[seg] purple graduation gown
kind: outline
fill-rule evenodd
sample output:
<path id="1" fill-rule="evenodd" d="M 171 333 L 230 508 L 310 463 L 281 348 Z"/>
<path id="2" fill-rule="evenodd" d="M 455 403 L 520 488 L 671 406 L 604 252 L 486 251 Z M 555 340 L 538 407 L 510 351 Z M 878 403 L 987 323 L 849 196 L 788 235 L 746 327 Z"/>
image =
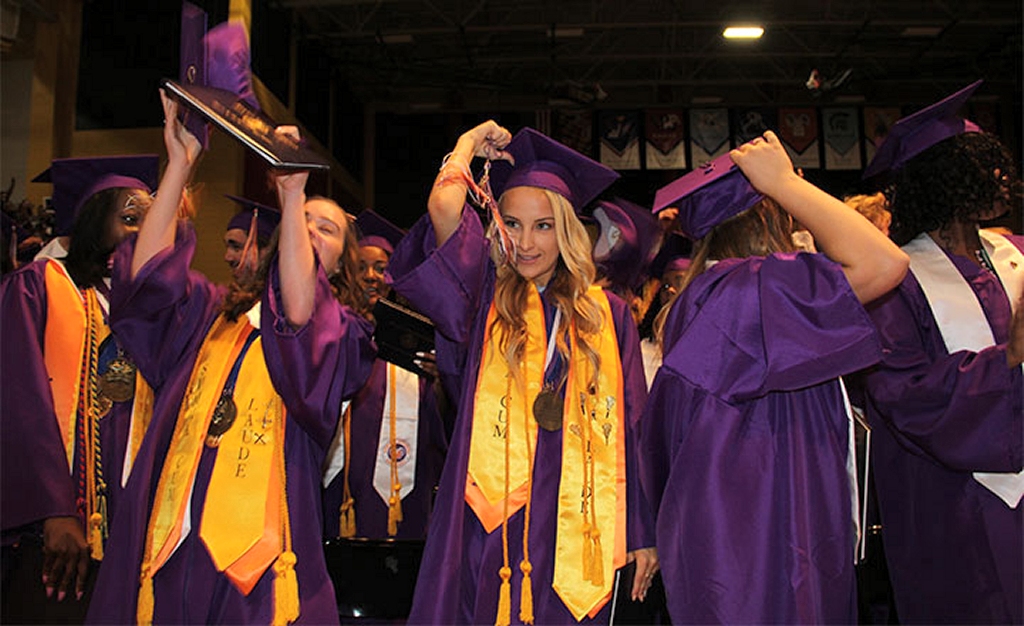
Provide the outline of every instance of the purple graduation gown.
<path id="1" fill-rule="evenodd" d="M 822 255 L 800 253 L 721 261 L 696 278 L 676 301 L 665 324 L 665 360 L 655 379 L 642 423 L 641 448 L 643 487 L 657 513 L 657 545 L 672 623 L 699 623 L 855 623 L 854 530 L 847 465 L 849 426 L 837 377 L 877 362 L 880 350 L 872 325 L 839 266 Z"/>
<path id="2" fill-rule="evenodd" d="M 50 517 L 77 516 L 77 478 L 82 472 L 70 473 L 63 441 L 54 411 L 53 398 L 43 354 L 48 302 L 45 283 L 46 259 L 29 264 L 6 277 L 0 287 L 0 331 L 2 335 L 0 366 L 4 379 L 0 394 L 0 515 L 4 544 L 16 541 L 21 531 Z M 121 493 L 121 478 L 132 410 L 132 401 L 114 403 L 109 413 L 98 421 L 102 463 L 107 487 L 108 523 L 112 522 Z M 77 470 L 80 460 L 80 450 L 76 449 L 74 462 Z"/>
<path id="3" fill-rule="evenodd" d="M 971 472 L 1016 472 L 1021 470 L 1024 414 L 1021 370 L 1006 366 L 1006 345 L 1012 315 L 1009 301 L 997 277 L 965 258 L 950 255 L 951 260 L 976 293 L 997 344 L 978 352 L 948 353 L 927 301 L 915 277 L 909 272 L 898 289 L 872 304 L 868 310 L 878 328 L 885 352 L 881 364 L 867 373 L 868 414 L 873 430 L 871 461 L 879 499 L 884 545 L 899 618 L 902 623 L 1021 623 L 1024 600 L 1024 504 L 1012 509 L 973 478 Z M 1024 237 L 1009 237 L 1018 248 L 1024 249 Z"/>
<path id="4" fill-rule="evenodd" d="M 498 571 L 502 564 L 502 535 L 500 527 L 488 535 L 464 499 L 475 392 L 483 344 L 485 320 L 493 297 L 495 270 L 488 256 L 488 246 L 478 216 L 467 207 L 457 230 L 439 250 L 429 216 L 421 218 L 397 248 L 387 271 L 395 289 L 433 320 L 439 334 L 437 346 L 438 368 L 448 380 L 462 380 L 458 415 L 431 522 L 409 622 L 413 624 L 491 624 L 496 617 L 500 582 Z M 529 548 L 533 567 L 532 584 L 536 624 L 577 623 L 552 588 L 558 489 L 561 467 L 562 433 L 539 429 L 534 467 Z M 623 370 L 625 395 L 627 488 L 627 551 L 653 546 L 653 528 L 650 509 L 642 499 L 636 468 L 634 433 L 646 396 L 638 335 L 628 307 L 614 295 L 609 295 Z M 508 521 L 508 544 L 512 571 L 512 620 L 517 622 L 522 575 L 518 566 L 521 559 L 524 512 L 521 508 Z M 609 621 L 610 601 L 596 616 L 595 622 Z M 549 329 L 554 313 L 553 306 L 542 297 Z"/>
<path id="5" fill-rule="evenodd" d="M 370 377 L 351 401 L 350 442 L 346 442 L 349 452 L 349 477 L 351 494 L 355 502 L 357 537 L 387 540 L 388 507 L 373 485 L 381 430 L 390 426 L 383 413 L 386 395 L 387 362 L 378 359 L 374 362 Z M 415 482 L 413 489 L 402 499 L 403 520 L 398 524 L 396 539 L 425 539 L 434 492 L 443 467 L 448 441 L 433 384 L 425 378 L 419 378 L 419 402 Z M 337 537 L 339 532 L 340 507 L 343 501 L 344 471 L 341 471 L 324 491 L 324 537 Z"/>
<path id="6" fill-rule="evenodd" d="M 112 324 L 143 372 L 157 390 L 153 418 L 126 489 L 91 604 L 88 621 L 97 624 L 135 623 L 140 569 L 151 504 L 188 381 L 202 343 L 220 311 L 224 291 L 188 268 L 196 245 L 192 226 L 180 226 L 174 246 L 157 254 L 131 281 L 130 268 L 134 238 L 122 245 L 115 254 Z M 286 485 L 301 609 L 297 623 L 337 623 L 337 608 L 322 549 L 320 497 L 320 469 L 337 423 L 342 396 L 351 395 L 364 382 L 373 358 L 368 322 L 335 301 L 323 271 L 318 270 L 315 313 L 306 326 L 293 331 L 283 318 L 275 263 L 262 304 L 261 329 L 262 345 L 270 376 L 288 411 L 285 440 Z M 248 596 L 243 596 L 213 564 L 198 535 L 202 509 L 216 452 L 204 447 L 191 499 L 192 531 L 154 578 L 155 602 L 154 623 L 270 623 L 273 613 L 274 568 L 268 569 Z"/>

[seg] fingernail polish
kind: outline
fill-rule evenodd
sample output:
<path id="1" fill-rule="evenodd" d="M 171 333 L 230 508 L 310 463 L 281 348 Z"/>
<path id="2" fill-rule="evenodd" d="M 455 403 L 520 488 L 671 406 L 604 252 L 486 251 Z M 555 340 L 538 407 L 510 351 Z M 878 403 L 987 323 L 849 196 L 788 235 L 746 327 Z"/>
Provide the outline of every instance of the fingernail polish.
<path id="1" fill-rule="evenodd" d="M 54 589 L 50 586 L 46 586 L 46 594 L 48 598 L 52 598 Z"/>
<path id="2" fill-rule="evenodd" d="M 77 591 L 76 594 L 76 600 L 81 600 L 84 594 L 84 592 L 82 591 Z"/>
<path id="3" fill-rule="evenodd" d="M 58 602 L 62 602 L 65 598 L 66 596 L 66 592 L 62 590 L 58 592 Z"/>

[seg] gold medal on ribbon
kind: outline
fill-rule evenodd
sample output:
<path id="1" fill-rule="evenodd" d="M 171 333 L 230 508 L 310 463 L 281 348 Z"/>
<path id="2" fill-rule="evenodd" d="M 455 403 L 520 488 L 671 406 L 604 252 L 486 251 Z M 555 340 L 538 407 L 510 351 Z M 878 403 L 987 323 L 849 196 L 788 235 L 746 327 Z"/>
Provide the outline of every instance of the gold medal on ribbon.
<path id="1" fill-rule="evenodd" d="M 237 408 L 235 404 L 230 391 L 226 390 L 222 394 L 215 407 L 211 418 L 205 443 L 209 448 L 218 447 L 221 438 L 230 428 L 236 419 L 237 413 Z"/>
<path id="2" fill-rule="evenodd" d="M 133 362 L 120 353 L 110 364 L 107 370 L 102 375 L 98 383 L 99 393 L 112 402 L 124 402 L 130 400 L 134 397 L 135 385 L 137 368 Z"/>
<path id="3" fill-rule="evenodd" d="M 552 432 L 556 432 L 562 428 L 563 416 L 563 400 L 560 396 L 550 384 L 545 384 L 543 390 L 539 392 L 533 404 L 533 410 L 535 419 L 540 426 L 547 431 Z"/>

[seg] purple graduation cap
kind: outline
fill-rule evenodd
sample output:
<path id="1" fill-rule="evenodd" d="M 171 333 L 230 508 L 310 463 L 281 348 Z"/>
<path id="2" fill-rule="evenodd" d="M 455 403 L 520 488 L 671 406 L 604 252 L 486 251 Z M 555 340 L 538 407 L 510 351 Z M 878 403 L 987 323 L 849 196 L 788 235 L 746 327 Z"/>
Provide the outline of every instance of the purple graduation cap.
<path id="1" fill-rule="evenodd" d="M 577 213 L 620 177 L 615 171 L 530 128 L 522 128 L 504 150 L 515 158 L 515 166 L 505 161 L 494 161 L 490 174 L 490 184 L 497 200 L 505 190 L 520 186 L 531 186 L 556 192 L 568 199 Z"/>
<path id="2" fill-rule="evenodd" d="M 393 254 L 395 248 L 405 235 L 404 231 L 371 209 L 365 209 L 357 217 L 355 221 L 360 237 L 358 242 L 360 247 L 373 246 L 380 248 L 386 252 L 389 256 Z"/>
<path id="3" fill-rule="evenodd" d="M 599 201 L 593 209 L 593 218 L 598 223 L 599 234 L 592 251 L 593 258 L 601 273 L 610 279 L 613 284 L 632 289 L 636 287 L 660 248 L 663 236 L 663 232 L 656 218 L 647 209 L 621 198 Z"/>
<path id="4" fill-rule="evenodd" d="M 693 245 L 691 240 L 677 233 L 672 233 L 668 235 L 650 266 L 650 276 L 661 279 L 668 271 L 679 271 L 686 270 L 690 264 Z"/>
<path id="5" fill-rule="evenodd" d="M 752 207 L 764 197 L 753 188 L 743 173 L 727 153 L 708 162 L 657 191 L 653 208 L 654 214 L 674 204 L 679 208 L 678 222 L 684 234 L 695 240 L 703 237 L 715 226 Z"/>
<path id="6" fill-rule="evenodd" d="M 90 157 L 54 159 L 49 168 L 34 178 L 31 182 L 48 182 L 53 184 L 52 203 L 55 214 L 55 235 L 69 235 L 80 210 L 91 197 L 104 190 L 115 188 L 128 188 L 141 189 L 151 193 L 157 188 L 159 171 L 159 160 L 157 155 L 134 155 L 126 156 Z"/>
<path id="7" fill-rule="evenodd" d="M 887 135 L 863 174 L 863 178 L 866 179 L 881 173 L 899 169 L 908 161 L 928 148 L 947 138 L 967 132 L 981 132 L 980 128 L 972 122 L 958 116 L 957 113 L 975 91 L 979 88 L 983 81 L 978 80 L 944 99 L 897 121 L 891 126 Z"/>
<path id="8" fill-rule="evenodd" d="M 236 22 L 224 22 L 207 32 L 208 19 L 205 11 L 187 1 L 182 4 L 179 81 L 182 85 L 188 87 L 208 87 L 226 90 L 238 96 L 256 110 L 260 108 L 251 87 L 250 52 L 248 38 L 244 26 Z M 208 145 L 208 131 L 206 122 L 200 115 L 187 111 L 184 122 L 189 131 L 199 139 L 205 149 Z"/>
<path id="9" fill-rule="evenodd" d="M 243 209 L 232 217 L 225 230 L 240 229 L 248 233 L 251 227 L 253 214 L 256 214 L 256 234 L 259 240 L 265 242 L 269 241 L 281 218 L 281 214 L 278 209 L 241 197 L 225 194 L 227 198 L 239 204 Z"/>

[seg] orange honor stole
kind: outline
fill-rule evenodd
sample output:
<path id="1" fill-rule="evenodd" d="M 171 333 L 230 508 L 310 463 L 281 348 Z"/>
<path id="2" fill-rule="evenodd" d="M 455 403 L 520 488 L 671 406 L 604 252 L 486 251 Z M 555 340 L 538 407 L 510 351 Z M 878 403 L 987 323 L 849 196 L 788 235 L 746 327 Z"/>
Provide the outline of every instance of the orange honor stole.
<path id="1" fill-rule="evenodd" d="M 570 325 L 570 355 L 563 410 L 562 453 L 558 506 L 553 587 L 577 621 L 596 614 L 611 597 L 614 570 L 625 564 L 626 498 L 623 383 L 617 338 L 608 298 L 600 287 L 592 286 L 587 294 L 599 305 L 602 318 L 601 331 L 587 339 L 601 357 L 596 385 L 591 389 L 592 365 L 575 343 L 576 326 Z M 543 385 L 546 338 L 543 308 L 537 289 L 531 285 L 525 313 L 528 335 L 524 353 L 524 390 L 516 386 L 500 351 L 502 330 L 493 324 L 497 314 L 493 301 L 488 313 L 475 401 L 465 499 L 488 533 L 505 526 L 508 518 L 525 505 L 527 533 L 529 521 L 529 499 L 538 426 L 531 408 Z M 532 590 L 528 589 L 531 566 L 524 537 L 522 621 L 532 623 Z M 497 623 L 507 624 L 508 559 L 506 555 Z"/>
<path id="2" fill-rule="evenodd" d="M 220 438 L 200 522 L 199 535 L 218 571 L 222 571 L 241 593 L 248 595 L 271 564 L 275 572 L 275 623 L 294 621 L 299 611 L 285 489 L 284 444 L 286 411 L 270 379 L 259 337 L 243 352 L 243 348 L 254 329 L 245 315 L 232 322 L 219 316 L 201 347 L 188 384 L 154 498 L 143 555 L 138 613 L 140 625 L 153 622 L 153 576 L 169 559 L 188 532 L 185 515 L 210 423 L 232 368 L 242 358 L 232 396 L 238 408 L 234 422 Z"/>
<path id="3" fill-rule="evenodd" d="M 129 425 L 130 433 L 123 468 L 104 468 L 99 441 L 98 422 L 106 414 L 100 409 L 98 360 L 99 348 L 111 333 L 93 287 L 79 290 L 61 262 L 50 259 L 43 270 L 47 305 L 43 344 L 43 358 L 48 376 L 54 410 L 68 463 L 69 472 L 73 475 L 76 440 L 76 423 L 80 415 L 84 421 L 82 445 L 85 487 L 84 510 L 92 556 L 95 560 L 103 560 L 103 545 L 107 535 L 106 482 L 121 470 L 121 485 L 125 483 L 150 417 L 152 392 L 139 372 L 135 373 L 135 397 Z"/>

